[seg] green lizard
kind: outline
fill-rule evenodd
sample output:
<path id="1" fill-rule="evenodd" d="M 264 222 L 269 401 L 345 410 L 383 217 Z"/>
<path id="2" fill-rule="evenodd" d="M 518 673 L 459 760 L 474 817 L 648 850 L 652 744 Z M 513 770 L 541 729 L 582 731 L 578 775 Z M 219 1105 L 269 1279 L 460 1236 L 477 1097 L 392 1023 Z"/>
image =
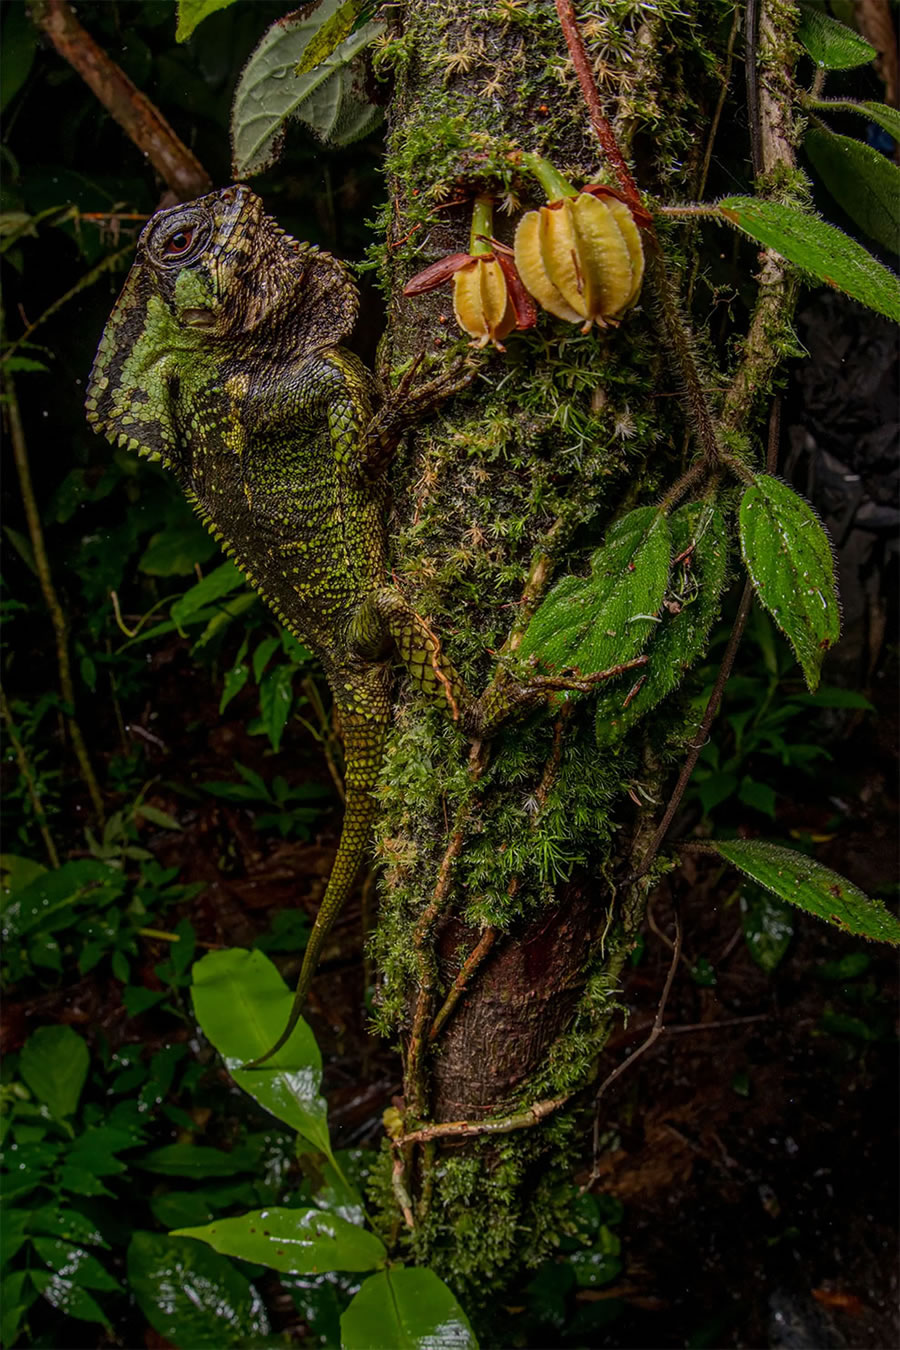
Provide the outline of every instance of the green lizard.
<path id="1" fill-rule="evenodd" d="M 386 586 L 385 470 L 403 433 L 417 418 L 472 377 L 455 371 L 415 387 L 409 380 L 373 415 L 374 379 L 358 359 L 338 345 L 356 320 L 357 294 L 344 266 L 325 252 L 291 238 L 264 212 L 259 198 L 244 186 L 235 186 L 157 213 L 142 232 L 134 264 L 100 341 L 86 397 L 87 419 L 113 442 L 163 465 L 174 474 L 190 503 L 285 626 L 320 658 L 338 710 L 345 747 L 346 805 L 341 841 L 306 950 L 288 1026 L 256 1067 L 285 1045 L 299 1018 L 327 935 L 350 891 L 373 826 L 375 789 L 390 715 L 390 661 L 399 656 L 417 687 L 475 738 L 491 735 L 511 715 L 520 716 L 542 704 L 553 690 L 589 688 L 599 679 L 529 676 L 524 683 L 494 681 L 479 700 L 472 700 L 437 639 L 396 588 Z"/>

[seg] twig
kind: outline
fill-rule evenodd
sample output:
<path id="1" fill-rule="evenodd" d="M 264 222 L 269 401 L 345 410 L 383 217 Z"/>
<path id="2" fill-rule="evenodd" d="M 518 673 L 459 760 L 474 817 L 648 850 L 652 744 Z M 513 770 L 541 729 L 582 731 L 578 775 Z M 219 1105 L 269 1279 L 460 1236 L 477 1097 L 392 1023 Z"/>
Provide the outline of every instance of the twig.
<path id="1" fill-rule="evenodd" d="M 485 929 L 480 939 L 470 953 L 455 979 L 441 1007 L 435 1017 L 428 1034 L 429 1043 L 435 1041 L 446 1022 L 452 1013 L 475 971 L 479 968 L 493 946 L 497 937 L 497 930 L 489 927 Z"/>
<path id="2" fill-rule="evenodd" d="M 544 1119 L 570 1100 L 573 1094 L 570 1093 L 535 1103 L 524 1111 L 503 1118 L 478 1121 L 461 1121 L 430 1124 L 392 1141 L 396 1149 L 438 1138 L 465 1138 L 482 1135 L 510 1133 L 524 1128 L 530 1128 Z"/>
<path id="3" fill-rule="evenodd" d="M 13 451 L 38 578 L 55 634 L 58 675 L 62 698 L 68 709 L 66 719 L 71 741 L 98 823 L 104 822 L 104 807 L 97 780 L 80 727 L 75 715 L 75 697 L 68 644 L 67 622 L 54 586 L 32 482 L 26 442 L 14 382 L 10 374 L 6 371 L 3 376 L 3 389 Z"/>
<path id="4" fill-rule="evenodd" d="M 38 827 L 52 867 L 57 869 L 60 864 L 58 852 L 48 826 L 47 819 L 40 796 L 25 749 L 17 733 L 15 722 L 4 691 L 0 687 L 0 716 L 5 723 L 10 742 L 15 753 L 20 772 L 25 782 Z"/>
<path id="5" fill-rule="evenodd" d="M 674 910 L 675 936 L 672 957 L 652 1028 L 644 1041 L 604 1079 L 596 1092 L 593 1131 L 593 1166 L 588 1186 L 597 1178 L 597 1170 L 600 1148 L 600 1101 L 607 1089 L 639 1058 L 654 1044 L 663 1031 L 663 1017 L 681 954 L 682 934 L 680 919 L 677 906 Z"/>
<path id="6" fill-rule="evenodd" d="M 605 115 L 578 25 L 572 0 L 555 0 L 556 9 L 567 46 L 587 107 L 592 127 L 607 160 L 616 175 L 620 186 L 630 205 L 641 206 L 640 194 L 623 157 L 610 124 Z"/>
<path id="7" fill-rule="evenodd" d="M 412 1210 L 412 1202 L 405 1184 L 404 1171 L 404 1163 L 402 1155 L 398 1153 L 393 1162 L 392 1175 L 392 1187 L 394 1195 L 407 1227 L 411 1230 L 415 1227 Z"/>
<path id="8" fill-rule="evenodd" d="M 91 269 L 69 290 L 55 301 L 14 340 L 4 354 L 5 358 L 13 355 L 24 342 L 47 320 L 60 310 L 63 306 L 107 272 L 113 270 L 119 261 L 134 253 L 134 243 L 129 244 L 104 258 L 101 262 Z"/>
<path id="9" fill-rule="evenodd" d="M 146 155 L 167 184 L 180 200 L 187 200 L 211 190 L 212 180 L 198 160 L 179 138 L 160 112 L 84 29 L 65 0 L 31 0 L 30 10 L 33 19 L 48 37 L 60 55 L 71 64 L 141 152 Z"/>

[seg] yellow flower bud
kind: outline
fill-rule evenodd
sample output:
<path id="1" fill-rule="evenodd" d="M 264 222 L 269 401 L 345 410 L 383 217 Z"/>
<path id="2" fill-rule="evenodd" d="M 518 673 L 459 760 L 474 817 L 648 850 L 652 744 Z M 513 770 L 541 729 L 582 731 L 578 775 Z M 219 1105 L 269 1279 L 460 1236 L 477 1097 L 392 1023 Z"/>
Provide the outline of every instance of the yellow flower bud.
<path id="1" fill-rule="evenodd" d="M 525 214 L 520 222 L 515 235 L 515 263 L 526 288 L 545 310 L 568 322 L 582 322 L 584 332 L 595 322 L 602 326 L 618 317 L 635 302 L 640 291 L 645 263 L 640 235 L 630 209 L 615 196 L 598 196 L 586 191 Z"/>
<path id="2" fill-rule="evenodd" d="M 490 342 L 502 350 L 501 340 L 517 325 L 517 313 L 511 301 L 504 272 L 492 255 L 474 256 L 471 262 L 454 274 L 454 311 L 459 325 L 475 339 L 477 346 L 482 347 Z"/>

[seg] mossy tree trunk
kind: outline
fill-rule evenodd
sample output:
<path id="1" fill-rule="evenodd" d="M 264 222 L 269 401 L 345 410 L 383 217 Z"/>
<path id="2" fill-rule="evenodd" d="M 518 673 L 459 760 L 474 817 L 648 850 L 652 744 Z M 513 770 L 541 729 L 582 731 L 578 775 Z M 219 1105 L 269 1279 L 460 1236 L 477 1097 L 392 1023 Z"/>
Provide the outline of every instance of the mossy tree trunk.
<path id="1" fill-rule="evenodd" d="M 471 1306 L 545 1253 L 569 1220 L 572 1192 L 564 1184 L 583 1153 L 590 1086 L 599 1054 L 615 1022 L 618 977 L 636 938 L 653 874 L 626 885 L 661 815 L 660 801 L 694 727 L 676 693 L 613 749 L 596 748 L 593 698 L 577 697 L 473 747 L 408 691 L 401 691 L 386 770 L 380 852 L 384 870 L 378 938 L 382 1028 L 402 1044 L 405 1066 L 405 1134 L 425 1127 L 425 1138 L 394 1148 L 393 1190 L 384 1189 L 398 1239 L 418 1262 L 431 1263 Z M 642 303 L 618 328 L 587 333 L 548 318 L 485 359 L 473 384 L 419 432 L 394 477 L 393 563 L 399 584 L 430 623 L 474 692 L 490 681 L 499 654 L 558 575 L 583 569 L 610 525 L 627 510 L 656 501 L 696 457 L 692 420 L 679 399 L 685 377 L 647 286 Z M 540 205 L 540 193 L 515 167 L 516 150 L 543 154 L 576 183 L 609 181 L 551 0 L 411 0 L 401 6 L 378 60 L 393 70 L 384 274 L 390 295 L 385 359 L 395 370 L 417 352 L 445 354 L 458 338 L 449 286 L 409 301 L 400 294 L 410 275 L 444 254 L 467 250 L 472 197 L 486 191 L 496 199 L 495 232 L 509 244 L 519 209 Z M 582 31 L 605 109 L 641 188 L 661 204 L 696 200 L 704 190 L 708 148 L 731 68 L 738 14 L 731 0 L 598 0 L 583 9 Z M 769 312 L 756 307 L 738 369 L 713 371 L 715 358 L 707 336 L 693 353 L 737 454 L 751 444 L 787 322 L 784 277 L 778 267 L 762 282 Z M 683 294 L 722 242 L 679 224 L 661 230 L 669 271 Z M 500 1132 L 428 1136 L 431 1123 L 500 1122 Z M 786 108 L 774 77 L 786 64 L 770 44 L 762 75 L 782 119 Z M 769 6 L 770 34 L 792 29 L 792 6 Z M 697 286 L 695 309 L 712 294 Z"/>

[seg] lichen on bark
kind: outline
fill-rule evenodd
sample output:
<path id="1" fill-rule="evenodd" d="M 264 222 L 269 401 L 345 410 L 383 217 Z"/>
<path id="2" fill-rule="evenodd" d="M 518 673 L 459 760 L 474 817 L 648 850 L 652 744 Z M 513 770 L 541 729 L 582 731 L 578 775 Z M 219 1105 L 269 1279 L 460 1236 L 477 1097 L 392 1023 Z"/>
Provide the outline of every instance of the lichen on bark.
<path id="1" fill-rule="evenodd" d="M 374 945 L 381 974 L 377 1019 L 404 1051 L 406 1133 L 430 1122 L 520 1117 L 533 1103 L 562 1100 L 588 1086 L 616 1016 L 618 975 L 633 945 L 651 879 L 624 884 L 654 825 L 653 803 L 689 728 L 676 694 L 613 751 L 596 749 L 591 699 L 579 695 L 475 748 L 405 689 L 401 691 L 382 784 L 382 909 Z M 507 350 L 484 359 L 470 388 L 417 433 L 394 478 L 393 563 L 398 583 L 430 623 L 475 692 L 491 678 L 500 650 L 523 624 L 553 577 L 582 568 L 612 522 L 634 507 L 654 502 L 681 473 L 693 452 L 678 400 L 679 376 L 646 302 L 616 329 L 586 334 L 544 315 L 535 331 L 506 339 Z M 408 277 L 442 255 L 467 249 L 472 197 L 489 191 L 499 202 L 494 229 L 510 243 L 515 210 L 540 204 L 540 194 L 516 165 L 520 150 L 545 155 L 575 183 L 611 181 L 594 139 L 551 0 L 418 0 L 399 6 L 378 54 L 378 67 L 393 74 L 387 166 L 390 196 L 379 259 L 390 310 L 382 360 L 396 369 L 422 351 L 447 360 L 457 341 L 448 291 L 402 299 Z M 539 1262 L 566 1229 L 572 1172 L 585 1134 L 576 1094 L 531 1128 L 483 1138 L 438 1138 L 394 1151 L 378 1186 L 388 1235 L 417 1262 L 432 1264 L 473 1308 L 520 1267 Z M 663 204 L 687 199 L 698 179 L 721 86 L 734 14 L 730 0 L 598 0 L 582 7 L 582 29 L 600 93 L 641 188 Z M 410 1195 L 414 1228 L 400 1220 L 396 1194 Z M 665 232 L 675 272 L 681 262 L 675 230 Z"/>

